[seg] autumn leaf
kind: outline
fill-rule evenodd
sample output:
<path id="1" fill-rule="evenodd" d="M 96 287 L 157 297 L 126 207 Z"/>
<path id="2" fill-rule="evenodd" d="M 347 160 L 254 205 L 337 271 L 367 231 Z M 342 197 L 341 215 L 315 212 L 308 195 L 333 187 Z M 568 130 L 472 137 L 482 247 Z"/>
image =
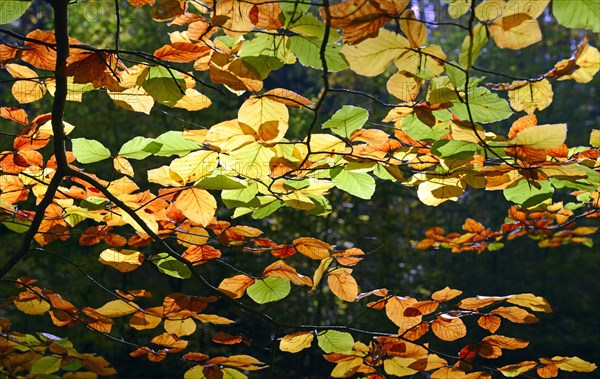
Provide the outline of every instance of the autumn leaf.
<path id="1" fill-rule="evenodd" d="M 441 315 L 436 318 L 431 324 L 431 328 L 434 334 L 439 338 L 445 341 L 453 341 L 460 338 L 465 337 L 467 332 L 463 321 L 459 318 L 449 316 Z"/>
<path id="2" fill-rule="evenodd" d="M 214 197 L 204 189 L 196 188 L 189 188 L 181 191 L 174 203 L 177 208 L 181 210 L 186 217 L 195 222 L 203 226 L 207 226 L 213 218 L 217 207 L 216 201 Z"/>
<path id="3" fill-rule="evenodd" d="M 118 251 L 114 249 L 105 249 L 100 255 L 98 261 L 103 264 L 110 266 L 122 272 L 128 272 L 132 271 L 136 269 L 143 263 L 144 259 L 144 255 L 137 251 L 133 250 L 126 250 Z"/>
<path id="4" fill-rule="evenodd" d="M 281 351 L 283 351 L 291 353 L 295 353 L 310 347 L 312 342 L 314 338 L 314 332 L 297 332 L 285 336 L 281 338 L 279 347 Z"/>
<path id="5" fill-rule="evenodd" d="M 252 285 L 256 280 L 245 275 L 237 275 L 230 278 L 223 279 L 218 288 L 227 294 L 234 299 L 242 297 L 248 287 Z"/>
<path id="6" fill-rule="evenodd" d="M 338 268 L 329 272 L 327 280 L 329 288 L 330 288 L 334 295 L 346 301 L 351 302 L 355 301 L 358 294 L 358 286 L 352 274 L 352 269 L 346 268 Z"/>
<path id="7" fill-rule="evenodd" d="M 326 243 L 317 239 L 310 237 L 303 237 L 294 240 L 293 242 L 295 246 L 297 251 L 306 256 L 312 259 L 317 260 L 322 260 L 329 257 L 330 253 L 328 252 L 334 247 Z"/>

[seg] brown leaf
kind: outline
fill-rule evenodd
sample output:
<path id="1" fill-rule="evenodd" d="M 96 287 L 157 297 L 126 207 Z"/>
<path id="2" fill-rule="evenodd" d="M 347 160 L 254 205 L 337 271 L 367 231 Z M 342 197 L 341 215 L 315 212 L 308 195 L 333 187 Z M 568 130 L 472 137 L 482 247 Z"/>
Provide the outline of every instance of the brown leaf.
<path id="1" fill-rule="evenodd" d="M 312 286 L 313 284 L 311 278 L 297 273 L 296 269 L 291 266 L 287 264 L 282 260 L 278 260 L 265 268 L 262 275 L 288 279 L 295 284 L 300 285 Z"/>

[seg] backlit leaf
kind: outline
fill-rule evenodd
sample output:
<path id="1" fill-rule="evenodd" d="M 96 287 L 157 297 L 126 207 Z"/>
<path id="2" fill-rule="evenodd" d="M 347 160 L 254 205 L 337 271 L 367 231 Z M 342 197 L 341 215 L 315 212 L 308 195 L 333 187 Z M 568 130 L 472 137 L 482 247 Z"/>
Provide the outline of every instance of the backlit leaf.
<path id="1" fill-rule="evenodd" d="M 248 287 L 246 291 L 249 297 L 257 303 L 263 304 L 280 300 L 286 297 L 289 293 L 291 289 L 290 282 L 288 279 L 273 277 L 267 277 L 265 278 L 256 280 L 252 285 Z"/>
<path id="2" fill-rule="evenodd" d="M 285 336 L 281 338 L 279 346 L 281 351 L 283 351 L 291 353 L 295 353 L 310 347 L 312 342 L 314 338 L 314 332 L 297 332 Z"/>
<path id="3" fill-rule="evenodd" d="M 210 223 L 214 216 L 217 206 L 215 198 L 209 193 L 203 189 L 199 188 L 189 188 L 181 191 L 174 203 L 177 208 L 181 210 L 186 217 L 195 222 L 203 226 L 205 226 Z"/>
<path id="4" fill-rule="evenodd" d="M 317 333 L 317 339 L 319 347 L 326 353 L 345 353 L 349 352 L 352 348 L 354 344 L 354 340 L 351 334 L 346 332 L 342 332 L 335 330 L 325 330 L 327 331 Z"/>
<path id="5" fill-rule="evenodd" d="M 25 12 L 29 7 L 32 1 L 16 0 L 3 0 L 0 4 L 0 24 L 5 24 L 10 23 L 20 18 Z"/>
<path id="6" fill-rule="evenodd" d="M 179 261 L 175 258 L 170 256 L 166 253 L 160 253 L 155 256 L 152 261 L 157 267 L 160 272 L 167 275 L 180 279 L 186 279 L 191 278 L 192 274 L 189 268 L 183 263 Z"/>
<path id="7" fill-rule="evenodd" d="M 355 301 L 358 294 L 358 286 L 356 281 L 352 275 L 352 269 L 346 268 L 338 268 L 329 272 L 327 281 L 330 288 L 334 295 L 346 301 L 351 302 Z"/>
<path id="8" fill-rule="evenodd" d="M 73 153 L 78 162 L 85 164 L 93 163 L 109 158 L 111 155 L 109 150 L 101 143 L 97 141 L 84 138 L 76 138 L 71 140 L 72 144 Z"/>
<path id="9" fill-rule="evenodd" d="M 577 28 L 579 27 L 591 30 L 596 33 L 600 32 L 600 13 L 598 10 L 598 5 L 596 0 L 581 0 L 577 1 L 563 0 L 554 0 L 552 7 L 553 14 L 559 23 L 565 26 L 573 28 Z"/>
<path id="10" fill-rule="evenodd" d="M 124 250 L 118 251 L 114 249 L 105 249 L 100 255 L 98 261 L 103 264 L 110 266 L 122 272 L 128 272 L 132 271 L 136 269 L 143 263 L 144 259 L 144 255 L 141 253 L 134 250 Z"/>

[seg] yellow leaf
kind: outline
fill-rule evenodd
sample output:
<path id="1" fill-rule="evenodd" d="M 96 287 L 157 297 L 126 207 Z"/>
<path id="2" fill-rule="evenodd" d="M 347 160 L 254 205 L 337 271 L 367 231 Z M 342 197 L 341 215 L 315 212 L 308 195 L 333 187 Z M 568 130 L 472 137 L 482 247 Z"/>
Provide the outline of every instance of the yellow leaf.
<path id="1" fill-rule="evenodd" d="M 338 268 L 328 273 L 328 285 L 333 293 L 333 294 L 342 299 L 349 302 L 354 302 L 358 294 L 358 286 L 356 281 L 352 275 L 352 269 L 348 268 Z"/>
<path id="2" fill-rule="evenodd" d="M 116 250 L 111 248 L 103 251 L 100 255 L 98 261 L 103 264 L 110 266 L 122 272 L 128 272 L 132 271 L 136 269 L 143 263 L 144 259 L 144 255 L 139 252 L 132 250 L 127 250 L 125 249 L 120 252 Z"/>
<path id="3" fill-rule="evenodd" d="M 356 373 L 363 363 L 363 358 L 359 357 L 354 358 L 337 363 L 330 375 L 331 377 L 336 378 L 348 378 L 352 376 Z"/>
<path id="4" fill-rule="evenodd" d="M 251 129 L 255 131 L 261 141 L 271 143 L 281 141 L 287 131 L 288 127 L 289 113 L 287 107 L 283 104 L 268 97 L 260 97 L 262 98 L 251 97 L 243 103 L 238 112 L 238 122 L 248 125 Z"/>
<path id="5" fill-rule="evenodd" d="M 545 364 L 554 364 L 560 369 L 564 371 L 574 372 L 590 372 L 594 371 L 597 367 L 595 363 L 588 362 L 578 357 L 566 357 L 556 356 L 550 359 L 544 358 L 540 359 L 541 362 Z"/>
<path id="6" fill-rule="evenodd" d="M 539 297 L 529 293 L 524 294 L 512 295 L 507 300 L 507 302 L 517 305 L 521 306 L 526 307 L 534 311 L 549 313 L 553 312 L 550 305 L 543 297 Z"/>
<path id="7" fill-rule="evenodd" d="M 206 190 L 198 188 L 189 188 L 181 191 L 173 204 L 190 220 L 203 226 L 208 225 L 214 217 L 217 206 L 215 198 L 209 193 Z"/>
<path id="8" fill-rule="evenodd" d="M 557 78 L 557 80 L 561 80 L 572 79 L 579 83 L 587 83 L 591 81 L 596 73 L 600 70 L 600 51 L 596 48 L 592 46 L 586 45 L 581 53 L 577 58 L 575 62 L 576 68 L 574 71 L 566 75 L 562 75 Z M 566 65 L 569 60 L 564 60 L 557 63 L 555 66 L 558 70 L 564 65 Z"/>
<path id="9" fill-rule="evenodd" d="M 24 313 L 30 315 L 40 315 L 44 314 L 49 311 L 51 307 L 48 302 L 40 298 L 34 298 L 34 299 L 22 301 L 17 299 L 16 298 L 13 302 L 17 308 Z"/>
<path id="10" fill-rule="evenodd" d="M 196 329 L 196 324 L 192 318 L 185 318 L 187 319 L 169 320 L 165 320 L 164 325 L 165 331 L 171 334 L 173 334 L 179 337 L 184 336 L 190 335 L 194 333 Z"/>
<path id="11" fill-rule="evenodd" d="M 419 47 L 425 44 L 427 37 L 427 30 L 424 23 L 419 20 L 417 20 L 413 10 L 409 8 L 403 14 L 403 16 L 400 21 L 400 26 L 402 31 L 407 37 L 410 43 L 410 47 Z"/>
<path id="12" fill-rule="evenodd" d="M 491 379 L 492 377 L 489 373 L 479 372 L 473 372 L 468 374 L 461 370 L 457 368 L 444 367 L 432 373 L 431 379 Z"/>
<path id="13" fill-rule="evenodd" d="M 405 72 L 398 72 L 390 77 L 386 85 L 388 92 L 397 98 L 401 100 L 407 101 L 411 101 L 415 99 L 419 92 L 421 84 L 421 80 Z"/>
<path id="14" fill-rule="evenodd" d="M 103 316 L 111 318 L 120 317 L 134 313 L 139 310 L 139 306 L 132 302 L 126 302 L 120 299 L 116 300 L 110 301 L 99 308 L 94 310 Z"/>
<path id="15" fill-rule="evenodd" d="M 483 338 L 482 341 L 494 346 L 496 346 L 502 349 L 507 349 L 512 350 L 526 348 L 530 343 L 527 341 L 515 338 L 498 335 L 492 335 Z"/>
<path id="16" fill-rule="evenodd" d="M 37 79 L 39 75 L 29 68 L 28 67 L 16 64 L 7 64 L 5 67 L 12 76 L 17 79 L 22 79 L 15 82 L 12 87 L 12 94 L 19 103 L 29 103 L 37 101 L 43 97 L 47 90 L 43 83 Z"/>
<path id="17" fill-rule="evenodd" d="M 389 64 L 400 56 L 410 46 L 408 40 L 402 36 L 382 28 L 377 37 L 367 39 L 355 45 L 344 45 L 341 51 L 348 62 L 351 70 L 360 75 L 372 77 L 383 73 Z"/>
<path id="18" fill-rule="evenodd" d="M 396 376 L 400 377 L 407 376 L 417 373 L 418 371 L 408 367 L 411 363 L 415 362 L 415 358 L 392 357 L 391 359 L 387 359 L 383 361 L 384 365 L 384 369 L 387 374 Z"/>
<path id="19" fill-rule="evenodd" d="M 116 156 L 113 160 L 113 166 L 116 171 L 122 174 L 127 175 L 131 177 L 134 177 L 134 171 L 132 166 L 130 162 L 125 158 L 120 156 Z"/>
<path id="20" fill-rule="evenodd" d="M 509 98 L 511 107 L 516 111 L 524 111 L 529 114 L 533 113 L 537 110 L 541 111 L 546 108 L 552 103 L 553 97 L 553 93 L 552 86 L 547 79 L 543 79 L 542 81 L 522 83 L 520 87 L 514 90 L 508 91 Z M 513 83 L 514 86 L 517 83 Z"/>
<path id="21" fill-rule="evenodd" d="M 332 257 L 328 257 L 326 258 L 321 260 L 321 261 L 313 276 L 313 286 L 311 290 L 315 290 L 317 286 L 320 282 L 325 272 L 332 262 L 334 258 Z"/>
<path id="22" fill-rule="evenodd" d="M 283 351 L 291 353 L 295 353 L 307 348 L 310 346 L 314 338 L 314 332 L 297 332 L 285 336 L 281 339 L 279 347 L 281 351 Z"/>
<path id="23" fill-rule="evenodd" d="M 127 88 L 119 92 L 114 92 L 108 91 L 109 96 L 117 106 L 127 110 L 148 114 L 149 114 L 154 104 L 154 100 L 140 85 L 129 88 Z"/>
<path id="24" fill-rule="evenodd" d="M 564 142 L 566 138 L 567 128 L 567 124 L 554 124 L 552 125 L 540 125 L 532 126 L 518 132 L 513 142 L 516 144 L 538 149 L 552 149 L 560 147 Z"/>
<path id="25" fill-rule="evenodd" d="M 446 59 L 446 56 L 441 47 L 437 45 L 431 45 L 416 51 L 405 49 L 398 58 L 393 61 L 399 71 L 403 70 L 424 79 L 428 79 L 439 76 L 443 72 Z"/>
<path id="26" fill-rule="evenodd" d="M 141 311 L 136 312 L 130 319 L 130 326 L 134 329 L 139 330 L 152 329 L 158 326 L 162 320 L 162 318 L 154 314 L 151 313 L 147 310 L 143 312 Z"/>
<path id="27" fill-rule="evenodd" d="M 181 179 L 181 183 L 185 185 L 186 184 L 191 183 L 211 174 L 216 168 L 218 164 L 218 153 L 207 150 L 201 150 L 192 152 L 181 158 L 174 159 L 169 166 L 170 171 L 174 172 Z"/>
<path id="28" fill-rule="evenodd" d="M 177 101 L 174 106 L 176 108 L 181 108 L 190 111 L 196 111 L 204 109 L 210 106 L 212 103 L 210 99 L 193 88 L 186 88 L 184 96 Z"/>
<path id="29" fill-rule="evenodd" d="M 531 361 L 526 361 L 505 366 L 498 368 L 498 369 L 504 376 L 509 377 L 515 377 L 525 372 L 529 371 L 537 366 L 537 362 Z"/>
<path id="30" fill-rule="evenodd" d="M 236 323 L 234 321 L 224 317 L 216 315 L 210 314 L 196 314 L 192 317 L 202 322 L 203 323 L 209 323 L 217 325 L 228 325 Z"/>
<path id="31" fill-rule="evenodd" d="M 230 152 L 257 140 L 256 132 L 246 125 L 238 123 L 238 120 L 228 120 L 215 125 L 210 128 L 204 140 L 205 143 L 221 152 Z"/>
<path id="32" fill-rule="evenodd" d="M 156 183 L 161 185 L 165 187 L 181 187 L 181 182 L 180 184 L 181 179 L 175 173 L 170 170 L 168 166 L 161 166 L 160 168 L 148 170 L 148 181 L 152 183 Z"/>

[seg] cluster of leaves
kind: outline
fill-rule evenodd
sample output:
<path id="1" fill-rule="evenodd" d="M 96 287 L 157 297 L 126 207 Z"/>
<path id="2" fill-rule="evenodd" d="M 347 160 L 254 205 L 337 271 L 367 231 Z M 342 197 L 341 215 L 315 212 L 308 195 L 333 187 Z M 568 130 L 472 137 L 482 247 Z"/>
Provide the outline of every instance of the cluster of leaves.
<path id="1" fill-rule="evenodd" d="M 457 251 L 499 248 L 502 239 L 528 235 L 551 247 L 573 242 L 590 245 L 594 227 L 576 225 L 580 220 L 599 216 L 600 154 L 597 129 L 592 134 L 589 147 L 566 146 L 567 124 L 538 125 L 535 114 L 552 104 L 552 80 L 571 80 L 586 84 L 600 69 L 600 52 L 584 39 L 572 55 L 538 77 L 483 85 L 484 78 L 472 76 L 477 58 L 491 37 L 498 48 L 520 49 L 542 40 L 538 20 L 550 0 L 531 3 L 519 0 L 451 1 L 448 8 L 451 18 L 468 17 L 467 25 L 453 24 L 466 32 L 458 57 L 451 61 L 440 45 L 427 45 L 427 25 L 410 9 L 408 0 L 353 0 L 331 5 L 294 1 L 242 1 L 128 0 L 132 7 L 149 6 L 152 18 L 176 28 L 167 44 L 150 53 L 119 49 L 97 49 L 67 36 L 64 24 L 67 0 L 49 1 L 56 14 L 55 32 L 36 30 L 24 35 L 0 29 L 19 44 L 0 43 L 0 64 L 10 77 L 12 95 L 21 105 L 41 100 L 49 91 L 55 98 L 52 112 L 30 117 L 23 108 L 0 107 L 0 116 L 16 125 L 12 149 L 0 153 L 0 217 L 6 228 L 25 235 L 22 247 L 0 270 L 0 277 L 8 273 L 30 249 L 34 240 L 40 247 L 78 235 L 81 246 L 106 245 L 98 261 L 125 274 L 150 261 L 162 273 L 173 278 L 198 280 L 212 296 L 206 297 L 177 293 L 166 296 L 161 305 L 145 306 L 148 290 L 115 291 L 115 299 L 99 307 L 76 307 L 51 290 L 33 287 L 34 281 L 22 277 L 17 283 L 22 290 L 11 303 L 30 316 L 48 313 L 55 326 L 81 324 L 108 337 L 115 319 L 127 316 L 133 330 L 155 329 L 162 321 L 165 330 L 131 353 L 156 362 L 187 349 L 185 337 L 195 333 L 197 321 L 224 326 L 234 321 L 202 311 L 218 299 L 263 318 L 275 327 L 297 330 L 281 339 L 280 350 L 296 353 L 310 346 L 315 336 L 328 361 L 335 363 L 333 377 L 367 376 L 371 379 L 430 371 L 433 378 L 489 378 L 491 374 L 474 368 L 476 355 L 489 359 L 501 357 L 502 349 L 526 348 L 528 342 L 495 334 L 501 319 L 527 324 L 538 320 L 526 310 L 550 312 L 546 300 L 530 294 L 464 299 L 451 309 L 445 304 L 462 292 L 445 288 L 423 302 L 382 288 L 361 294 L 352 270 L 366 255 L 359 248 L 341 249 L 313 237 L 303 237 L 282 245 L 262 236 L 262 230 L 217 219 L 218 198 L 238 216 L 266 217 L 285 206 L 318 216 L 332 211 L 327 195 L 334 188 L 365 200 L 375 193 L 376 178 L 416 187 L 419 199 L 430 207 L 458 199 L 468 188 L 501 191 L 512 204 L 507 221 L 497 233 L 470 219 L 464 224 L 465 234 L 446 234 L 442 228 L 432 228 L 418 248 L 449 247 Z M 245 96 L 235 118 L 201 129 L 167 132 L 155 138 L 137 136 L 123 143 L 115 153 L 96 140 L 66 137 L 78 129 L 62 119 L 65 101 L 82 102 L 86 92 L 103 91 L 121 108 L 149 114 L 155 104 L 197 112 L 213 104 L 198 88 Z M 384 310 L 388 319 L 399 328 L 397 333 L 359 331 L 350 327 L 284 325 L 264 312 L 245 304 L 244 294 L 257 304 L 277 302 L 289 296 L 292 283 L 306 290 L 317 290 L 326 276 L 328 289 L 342 301 L 355 302 L 370 295 L 379 297 L 366 308 Z M 386 76 L 388 93 L 399 101 L 390 104 L 377 100 L 390 108 L 379 129 L 365 127 L 371 117 L 367 109 L 346 104 L 320 124 L 325 97 L 343 89 L 330 87 L 329 76 L 342 70 L 363 77 Z M 91 370 L 93 358 L 75 352 L 66 340 L 38 340 L 45 348 L 27 357 L 11 344 L 1 355 L 10 360 L 26 359 L 33 375 L 44 364 L 44 375 L 84 367 L 101 376 L 113 369 Z M 246 378 L 245 372 L 264 368 L 266 364 L 249 355 L 215 356 L 189 351 L 181 358 L 194 363 L 185 378 Z M 196 267 L 207 262 L 222 262 L 219 246 L 277 257 L 258 274 L 237 271 L 214 286 Z M 319 94 L 304 96 L 285 88 L 267 88 L 269 74 L 289 64 L 322 70 L 323 88 Z M 515 376 L 535 368 L 541 377 L 556 377 L 558 370 L 591 372 L 597 367 L 578 358 L 552 357 L 498 368 L 506 376 Z M 422 339 L 430 329 L 437 340 L 453 341 L 466 336 L 465 317 L 477 317 L 479 325 L 493 334 L 463 348 L 458 356 L 435 354 Z M 553 14 L 565 26 L 597 29 L 599 21 L 583 2 L 554 1 Z M 86 165 L 110 159 L 115 177 L 108 181 L 82 168 Z M 174 156 L 170 163 L 145 172 L 141 181 L 131 161 L 161 159 Z M 528 113 L 514 122 L 506 135 L 494 133 L 484 126 L 511 117 L 514 111 Z M 289 134 L 290 109 L 307 120 L 308 128 L 299 139 Z M 296 264 L 287 259 L 297 253 L 315 262 L 312 278 L 297 272 L 310 264 Z M 556 189 L 574 189 L 575 200 L 565 204 L 551 200 Z M 227 344 L 249 342 L 241 336 L 216 334 L 212 341 Z M 8 23 L 25 11 L 27 2 L 15 1 L 20 5 L 1 17 Z M 370 335 L 369 343 L 355 342 L 352 332 Z M 508 91 L 508 101 L 494 92 Z M 396 21 L 396 31 L 386 27 Z"/>

